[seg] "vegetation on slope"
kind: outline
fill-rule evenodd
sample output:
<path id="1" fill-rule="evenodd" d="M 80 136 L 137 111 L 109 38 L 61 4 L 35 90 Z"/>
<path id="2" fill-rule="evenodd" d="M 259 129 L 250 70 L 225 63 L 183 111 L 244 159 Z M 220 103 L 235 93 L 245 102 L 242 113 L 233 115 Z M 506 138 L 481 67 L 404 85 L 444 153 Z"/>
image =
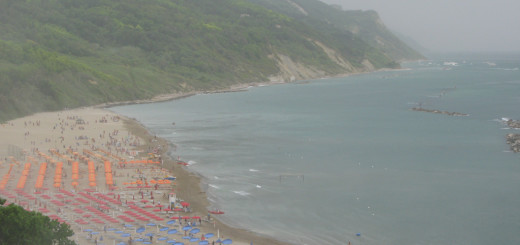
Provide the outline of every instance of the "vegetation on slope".
<path id="1" fill-rule="evenodd" d="M 73 232 L 68 224 L 60 223 L 56 220 L 52 220 L 48 217 L 38 212 L 24 210 L 22 207 L 12 204 L 4 207 L 5 200 L 0 198 L 0 244 L 10 244 L 14 245 L 18 244 L 23 245 L 30 244 L 53 245 L 53 244 L 62 245 L 72 245 L 76 243 L 68 239 L 73 235 Z"/>
<path id="2" fill-rule="evenodd" d="M 321 29 L 277 11 L 243 0 L 225 0 L 211 1 L 189 0 L 0 0 L 0 121 L 41 111 L 55 110 L 118 101 L 149 99 L 158 94 L 224 88 L 234 84 L 263 81 L 280 72 L 278 55 L 288 56 L 293 61 L 329 75 L 367 69 L 366 62 L 378 68 L 399 66 L 391 58 L 350 32 Z M 351 64 L 353 68 L 349 70 L 335 62 L 318 43 L 323 44 Z"/>
<path id="3" fill-rule="evenodd" d="M 287 15 L 300 21 L 314 28 L 320 29 L 322 32 L 331 34 L 339 32 L 345 32 L 354 34 L 368 44 L 392 59 L 397 60 L 413 60 L 425 58 L 421 54 L 409 47 L 403 42 L 398 37 L 388 30 L 378 15 L 376 11 L 346 10 L 342 10 L 339 6 L 330 5 L 314 0 L 249 0 L 250 2 L 261 5 Z M 376 54 L 381 56 L 381 53 Z"/>

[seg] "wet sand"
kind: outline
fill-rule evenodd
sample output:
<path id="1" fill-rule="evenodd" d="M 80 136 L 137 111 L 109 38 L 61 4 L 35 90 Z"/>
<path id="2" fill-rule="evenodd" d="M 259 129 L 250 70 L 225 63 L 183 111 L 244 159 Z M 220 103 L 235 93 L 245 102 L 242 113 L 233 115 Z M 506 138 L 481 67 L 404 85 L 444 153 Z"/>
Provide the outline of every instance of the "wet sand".
<path id="1" fill-rule="evenodd" d="M 259 235 L 254 232 L 227 226 L 213 216 L 208 219 L 207 208 L 209 204 L 205 194 L 201 188 L 199 177 L 189 171 L 186 167 L 167 157 L 168 143 L 164 139 L 153 136 L 137 121 L 123 117 L 107 110 L 91 107 L 64 111 L 40 113 L 30 116 L 16 119 L 0 125 L 0 181 L 4 181 L 6 185 L 0 187 L 0 196 L 9 202 L 17 204 L 29 210 L 45 210 L 45 215 L 55 215 L 71 226 L 75 233 L 72 239 L 81 244 L 110 244 L 128 242 L 129 237 L 123 237 L 117 231 L 131 234 L 132 239 L 150 239 L 143 234 L 153 232 L 153 244 L 167 244 L 156 240 L 161 237 L 172 239 L 189 244 L 199 244 L 182 238 L 184 234 L 181 229 L 188 221 L 197 223 L 201 231 L 192 236 L 200 239 L 202 234 L 220 234 L 221 239 L 232 239 L 234 244 L 290 244 Z M 160 208 L 149 206 L 168 203 L 168 195 L 171 191 L 175 193 L 178 201 L 188 202 L 191 206 L 180 211 L 165 212 Z M 135 184 L 136 180 L 153 181 L 162 179 L 169 175 L 177 177 L 172 183 L 148 187 L 140 187 Z M 166 222 L 177 216 L 199 216 L 201 223 L 196 219 L 186 219 L 181 226 L 178 221 L 167 226 Z M 114 184 L 106 185 L 105 161 L 110 161 Z M 40 167 L 44 161 L 48 164 L 43 181 L 43 188 L 37 188 Z M 127 213 L 145 210 L 154 215 L 139 220 Z M 95 172 L 95 187 L 89 179 L 88 160 L 98 168 Z M 20 179 L 27 162 L 31 164 L 25 185 L 20 189 Z M 59 162 L 63 162 L 63 171 L 60 175 L 60 186 L 56 188 L 56 168 Z M 76 181 L 72 176 L 72 162 L 79 162 L 79 177 Z M 135 163 L 130 165 L 121 163 L 143 159 L 148 160 L 152 155 L 154 164 Z M 178 234 L 168 235 L 159 228 L 178 229 Z M 102 219 L 98 222 L 99 211 L 114 221 Z M 145 227 L 147 232 L 135 233 L 138 227 Z M 120 216 L 129 217 L 132 222 L 124 221 Z M 209 244 L 218 238 L 208 238 Z M 150 222 L 155 222 L 156 226 L 147 226 Z M 104 205 L 94 200 L 105 201 Z M 78 200 L 87 199 L 85 203 Z M 43 198 L 43 194 L 50 198 Z M 135 202 L 134 206 L 128 202 Z"/>

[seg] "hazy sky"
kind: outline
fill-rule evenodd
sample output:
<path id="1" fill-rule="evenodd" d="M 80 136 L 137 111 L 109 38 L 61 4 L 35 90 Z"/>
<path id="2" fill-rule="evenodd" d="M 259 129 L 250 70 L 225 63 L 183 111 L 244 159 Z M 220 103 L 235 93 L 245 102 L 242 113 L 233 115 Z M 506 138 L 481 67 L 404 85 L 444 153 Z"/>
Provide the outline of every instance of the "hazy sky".
<path id="1" fill-rule="evenodd" d="M 514 0 L 322 0 L 323 2 L 342 5 L 344 9 L 369 9 L 376 10 L 388 28 L 410 37 L 429 50 L 438 52 L 467 51 L 520 51 L 520 0 Z"/>

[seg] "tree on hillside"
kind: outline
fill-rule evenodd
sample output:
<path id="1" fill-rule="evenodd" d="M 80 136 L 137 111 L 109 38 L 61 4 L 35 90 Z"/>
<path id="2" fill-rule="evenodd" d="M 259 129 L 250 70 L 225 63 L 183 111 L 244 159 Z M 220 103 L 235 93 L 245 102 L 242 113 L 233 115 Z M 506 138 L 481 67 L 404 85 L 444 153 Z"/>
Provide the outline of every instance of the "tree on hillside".
<path id="1" fill-rule="evenodd" d="M 12 204 L 7 206 L 3 206 L 6 200 L 0 199 L 0 244 L 4 244 L 23 245 L 27 244 L 58 245 L 72 245 L 76 243 L 68 239 L 73 233 L 68 224 L 60 223 L 45 216 L 38 212 L 24 210 L 22 207 Z"/>

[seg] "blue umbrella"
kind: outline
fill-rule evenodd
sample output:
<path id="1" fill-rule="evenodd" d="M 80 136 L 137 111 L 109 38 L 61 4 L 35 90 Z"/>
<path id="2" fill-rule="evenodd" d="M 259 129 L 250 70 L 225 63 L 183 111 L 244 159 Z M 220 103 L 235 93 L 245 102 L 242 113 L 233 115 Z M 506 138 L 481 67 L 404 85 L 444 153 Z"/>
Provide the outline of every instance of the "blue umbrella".
<path id="1" fill-rule="evenodd" d="M 189 232 L 195 234 L 201 231 L 199 230 L 201 229 L 196 228 L 194 229 L 193 229 Z"/>
<path id="2" fill-rule="evenodd" d="M 115 228 L 107 228 L 107 231 L 111 231 L 116 230 Z"/>
<path id="3" fill-rule="evenodd" d="M 133 241 L 142 242 L 145 240 L 141 238 L 138 238 Z"/>
<path id="4" fill-rule="evenodd" d="M 177 232 L 177 230 L 176 229 L 172 229 L 168 231 L 168 234 L 176 234 Z"/>
<path id="5" fill-rule="evenodd" d="M 172 244 L 177 242 L 174 240 L 168 240 L 167 243 L 171 243 Z"/>
<path id="6" fill-rule="evenodd" d="M 114 232 L 117 234 L 121 234 L 125 232 L 118 230 Z"/>
<path id="7" fill-rule="evenodd" d="M 92 232 L 89 234 L 95 235 L 99 234 L 99 232 Z"/>
<path id="8" fill-rule="evenodd" d="M 212 233 L 209 233 L 205 234 L 206 239 L 207 238 L 210 238 L 214 236 L 214 234 Z"/>
<path id="9" fill-rule="evenodd" d="M 169 239 L 166 237 L 161 237 L 156 240 L 160 241 L 163 241 Z"/>
<path id="10" fill-rule="evenodd" d="M 129 237 L 132 235 L 128 233 L 125 233 L 120 236 L 122 237 Z"/>
<path id="11" fill-rule="evenodd" d="M 193 242 L 195 242 L 199 240 L 199 238 L 192 238 L 188 241 Z"/>
<path id="12" fill-rule="evenodd" d="M 130 224 L 126 224 L 123 226 L 128 227 L 132 227 L 134 226 Z"/>
<path id="13" fill-rule="evenodd" d="M 183 239 L 184 239 L 188 240 L 192 238 L 189 236 L 184 236 Z"/>
<path id="14" fill-rule="evenodd" d="M 161 231 L 166 231 L 170 228 L 166 227 L 164 227 L 159 230 Z"/>
<path id="15" fill-rule="evenodd" d="M 154 234 L 152 233 L 147 233 L 146 236 L 154 236 Z"/>
<path id="16" fill-rule="evenodd" d="M 171 220 L 166 223 L 166 224 L 170 225 L 175 223 L 177 221 L 173 220 Z"/>
<path id="17" fill-rule="evenodd" d="M 199 245 L 207 245 L 210 243 L 206 240 L 202 241 L 201 242 L 200 240 Z"/>
<path id="18" fill-rule="evenodd" d="M 125 242 L 121 242 L 116 245 L 127 245 Z"/>
<path id="19" fill-rule="evenodd" d="M 185 244 L 181 242 L 177 242 L 172 245 L 183 245 Z"/>
<path id="20" fill-rule="evenodd" d="M 222 244 L 232 244 L 232 240 L 230 239 L 226 239 L 222 241 Z"/>
<path id="21" fill-rule="evenodd" d="M 148 223 L 147 226 L 156 226 L 156 224 L 154 223 Z"/>
<path id="22" fill-rule="evenodd" d="M 90 229 L 86 229 L 82 231 L 86 232 L 92 232 L 94 230 Z"/>
<path id="23" fill-rule="evenodd" d="M 141 233 L 145 231 L 145 228 L 143 227 L 141 227 L 136 230 L 137 233 Z"/>
<path id="24" fill-rule="evenodd" d="M 191 229 L 191 227 L 190 226 L 186 226 L 181 229 L 184 231 L 186 231 Z"/>
<path id="25" fill-rule="evenodd" d="M 152 244 L 152 243 L 148 241 L 144 241 L 146 242 L 143 242 L 143 244 Z"/>

